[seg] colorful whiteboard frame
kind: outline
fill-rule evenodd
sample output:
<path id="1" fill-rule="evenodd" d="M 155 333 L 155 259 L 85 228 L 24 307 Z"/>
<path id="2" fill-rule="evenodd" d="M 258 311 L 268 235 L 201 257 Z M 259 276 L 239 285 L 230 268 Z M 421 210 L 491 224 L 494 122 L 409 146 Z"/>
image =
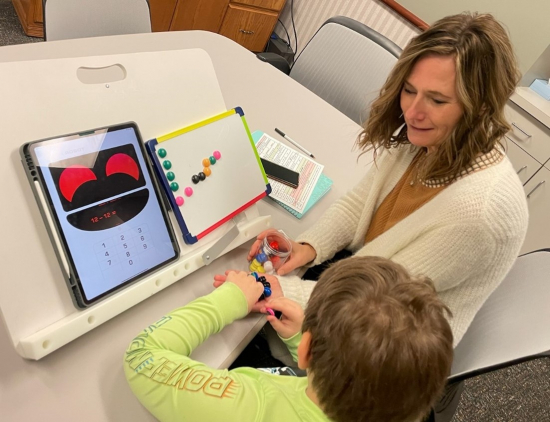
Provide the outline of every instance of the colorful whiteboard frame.
<path id="1" fill-rule="evenodd" d="M 271 192 L 271 187 L 262 166 L 261 161 L 245 118 L 243 111 L 239 106 L 228 111 L 197 123 L 151 140 L 146 143 L 146 148 L 152 161 L 155 172 L 165 192 L 182 233 L 185 243 L 193 244 L 267 195 Z M 222 124 L 223 119 L 234 117 L 239 116 L 243 126 L 242 137 L 239 142 L 247 140 L 248 157 L 257 165 L 258 172 L 254 169 L 255 187 L 262 186 L 261 191 L 257 189 L 242 203 L 228 205 L 230 209 L 223 216 L 195 233 L 189 225 L 193 225 L 189 218 L 184 217 L 176 201 L 176 197 L 172 191 L 163 166 L 157 152 L 163 147 L 168 148 L 168 144 L 163 143 L 172 140 L 180 141 L 181 137 L 208 125 Z M 244 142 L 239 146 L 244 148 Z"/>

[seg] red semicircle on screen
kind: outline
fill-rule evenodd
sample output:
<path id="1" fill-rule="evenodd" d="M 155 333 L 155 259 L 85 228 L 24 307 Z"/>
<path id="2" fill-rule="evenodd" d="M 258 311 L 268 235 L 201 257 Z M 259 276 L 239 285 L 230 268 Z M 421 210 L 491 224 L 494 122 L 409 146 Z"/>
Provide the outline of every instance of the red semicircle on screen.
<path id="1" fill-rule="evenodd" d="M 106 164 L 106 175 L 109 176 L 116 173 L 124 173 L 129 175 L 138 181 L 139 177 L 139 169 L 136 163 L 133 158 L 126 154 L 122 153 L 117 153 L 110 157 Z"/>
<path id="2" fill-rule="evenodd" d="M 98 179 L 90 168 L 80 165 L 73 165 L 66 168 L 61 174 L 59 180 L 59 188 L 63 196 L 71 203 L 75 192 L 82 184 L 90 181 Z"/>

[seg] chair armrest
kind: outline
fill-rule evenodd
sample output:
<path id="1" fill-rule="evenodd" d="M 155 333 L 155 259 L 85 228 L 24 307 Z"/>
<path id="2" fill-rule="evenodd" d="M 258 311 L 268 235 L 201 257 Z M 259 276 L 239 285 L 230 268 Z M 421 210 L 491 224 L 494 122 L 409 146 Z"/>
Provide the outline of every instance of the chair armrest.
<path id="1" fill-rule="evenodd" d="M 265 62 L 269 63 L 284 73 L 288 75 L 290 72 L 290 66 L 288 62 L 281 56 L 275 53 L 271 52 L 262 52 L 256 54 L 257 58 Z"/>

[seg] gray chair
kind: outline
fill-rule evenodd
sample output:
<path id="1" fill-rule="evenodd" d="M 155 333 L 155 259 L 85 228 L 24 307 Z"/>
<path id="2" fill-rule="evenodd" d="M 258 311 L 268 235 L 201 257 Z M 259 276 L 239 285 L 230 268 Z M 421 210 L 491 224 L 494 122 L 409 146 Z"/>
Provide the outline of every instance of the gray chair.
<path id="1" fill-rule="evenodd" d="M 368 117 L 371 102 L 378 96 L 380 90 L 401 53 L 401 49 L 397 45 L 369 27 L 348 17 L 338 16 L 329 19 L 321 26 L 304 48 L 290 68 L 282 58 L 272 53 L 259 53 L 258 58 L 269 62 L 284 72 L 287 67 L 291 77 L 359 124 L 365 121 Z"/>
<path id="2" fill-rule="evenodd" d="M 102 36 L 151 32 L 151 22 L 149 4 L 147 0 L 43 0 L 44 20 L 44 37 L 46 41 Z"/>
<path id="3" fill-rule="evenodd" d="M 505 279 L 491 295 L 476 315 L 466 333 L 456 348 L 446 396 L 436 408 L 432 420 L 439 422 L 450 421 L 458 405 L 463 386 L 463 380 L 529 360 L 546 357 L 550 357 L 550 288 L 550 250 L 541 250 L 520 256 Z"/>

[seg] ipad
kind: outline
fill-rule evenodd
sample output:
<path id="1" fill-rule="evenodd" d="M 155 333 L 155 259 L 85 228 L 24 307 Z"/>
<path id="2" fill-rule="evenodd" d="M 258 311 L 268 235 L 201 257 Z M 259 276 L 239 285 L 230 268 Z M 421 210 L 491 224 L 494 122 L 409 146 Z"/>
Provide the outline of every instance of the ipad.
<path id="1" fill-rule="evenodd" d="M 20 150 L 23 164 L 43 217 L 74 302 L 77 307 L 85 308 L 114 293 L 146 275 L 179 258 L 179 248 L 149 164 L 145 157 L 143 144 L 137 127 L 133 122 L 27 143 Z"/>

